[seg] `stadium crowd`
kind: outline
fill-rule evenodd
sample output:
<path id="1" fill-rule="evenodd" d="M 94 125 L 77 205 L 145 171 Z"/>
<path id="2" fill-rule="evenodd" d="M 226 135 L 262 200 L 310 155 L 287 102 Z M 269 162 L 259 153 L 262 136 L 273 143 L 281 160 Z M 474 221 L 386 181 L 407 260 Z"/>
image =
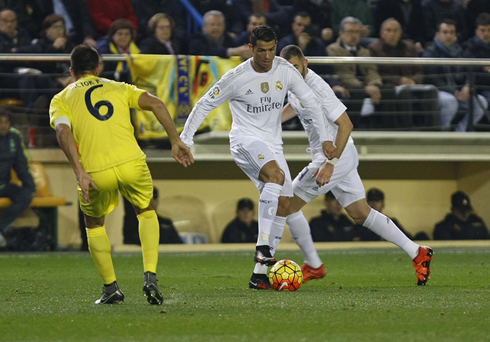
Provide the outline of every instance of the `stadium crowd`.
<path id="1" fill-rule="evenodd" d="M 297 44 L 306 56 L 439 57 L 448 58 L 490 58 L 490 2 L 482 0 L 275 0 L 216 0 L 202 1 L 192 0 L 188 2 L 202 15 L 202 30 L 190 30 L 188 9 L 179 0 L 97 0 L 0 0 L 0 53 L 55 54 L 68 54 L 76 44 L 84 43 L 96 47 L 101 55 L 116 54 L 182 54 L 248 58 L 252 55 L 247 45 L 251 31 L 255 26 L 266 24 L 274 28 L 278 36 L 277 55 L 285 45 Z M 356 129 L 418 130 L 422 129 L 467 131 L 470 109 L 476 130 L 488 130 L 488 103 L 490 96 L 490 66 L 474 68 L 476 92 L 471 99 L 467 68 L 460 66 L 436 66 L 338 65 L 316 64 L 311 68 L 325 78 L 348 109 Z M 73 80 L 69 76 L 68 63 L 37 63 L 2 61 L 0 68 L 0 101 L 16 97 L 27 112 L 44 113 L 52 96 Z M 131 82 L 127 64 L 123 62 L 109 62 L 104 65 L 103 77 Z M 284 129 L 294 129 L 300 126 L 295 121 L 285 124 Z"/>

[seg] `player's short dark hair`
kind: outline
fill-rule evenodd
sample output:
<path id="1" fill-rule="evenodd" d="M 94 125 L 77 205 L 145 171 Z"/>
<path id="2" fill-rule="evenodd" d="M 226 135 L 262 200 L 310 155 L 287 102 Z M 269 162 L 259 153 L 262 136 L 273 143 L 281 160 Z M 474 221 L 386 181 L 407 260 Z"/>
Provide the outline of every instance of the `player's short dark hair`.
<path id="1" fill-rule="evenodd" d="M 282 49 L 280 53 L 280 56 L 285 59 L 289 61 L 291 58 L 296 57 L 302 60 L 305 58 L 303 53 L 301 49 L 297 46 L 295 45 L 288 45 Z"/>
<path id="2" fill-rule="evenodd" d="M 72 50 L 70 58 L 71 62 L 71 66 L 75 74 L 79 75 L 88 72 L 93 72 L 99 65 L 99 55 L 96 49 L 88 45 L 82 44 L 77 46 Z"/>
<path id="3" fill-rule="evenodd" d="M 476 19 L 476 22 L 477 26 L 486 26 L 490 25 L 490 14 L 483 12 L 485 13 L 480 13 Z"/>
<path id="4" fill-rule="evenodd" d="M 254 210 L 254 205 L 253 201 L 248 198 L 243 198 L 239 200 L 237 204 L 237 210 L 241 210 L 245 209 Z"/>
<path id="5" fill-rule="evenodd" d="M 266 25 L 260 25 L 256 27 L 252 30 L 252 31 L 250 39 L 250 44 L 251 42 L 252 46 L 256 46 L 257 41 L 259 40 L 267 42 L 274 41 L 278 42 L 277 41 L 277 37 L 273 29 L 270 27 Z"/>
<path id="6" fill-rule="evenodd" d="M 437 25 L 437 30 L 439 31 L 441 27 L 442 24 L 457 26 L 456 22 L 454 20 L 447 18 L 443 18 L 445 19 L 440 20 Z"/>

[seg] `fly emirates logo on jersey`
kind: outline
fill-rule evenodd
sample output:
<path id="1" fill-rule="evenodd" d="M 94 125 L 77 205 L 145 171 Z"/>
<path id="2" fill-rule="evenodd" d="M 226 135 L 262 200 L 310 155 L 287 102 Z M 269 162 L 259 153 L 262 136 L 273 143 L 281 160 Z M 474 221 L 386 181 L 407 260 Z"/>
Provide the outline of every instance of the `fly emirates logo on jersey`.
<path id="1" fill-rule="evenodd" d="M 254 104 L 246 103 L 246 111 L 249 113 L 259 113 L 268 112 L 279 109 L 282 109 L 283 102 L 274 101 L 272 96 L 260 96 L 258 99 L 261 102 L 257 103 L 257 98 L 255 98 Z M 269 83 L 264 81 L 260 86 L 262 94 L 268 94 L 270 90 Z M 275 85 L 275 91 L 280 94 L 283 88 L 282 81 L 277 81 Z"/>

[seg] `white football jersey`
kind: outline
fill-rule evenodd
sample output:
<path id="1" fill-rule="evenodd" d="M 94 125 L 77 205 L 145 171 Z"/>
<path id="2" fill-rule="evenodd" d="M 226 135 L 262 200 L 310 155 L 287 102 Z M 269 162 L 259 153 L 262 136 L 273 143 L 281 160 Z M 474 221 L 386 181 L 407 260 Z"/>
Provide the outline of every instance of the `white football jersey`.
<path id="1" fill-rule="evenodd" d="M 334 142 L 336 138 L 338 130 L 338 126 L 334 122 L 346 111 L 346 107 L 337 97 L 329 85 L 319 76 L 313 71 L 309 69 L 305 79 L 306 84 L 312 89 L 319 104 L 320 104 L 323 115 L 328 124 L 328 128 L 332 137 Z M 318 135 L 312 124 L 311 111 L 307 110 L 301 101 L 293 93 L 289 92 L 288 95 L 288 101 L 297 114 L 308 136 L 310 147 L 313 153 L 322 153 L 322 145 Z M 354 144 L 353 140 L 350 135 L 347 144 Z"/>
<path id="2" fill-rule="evenodd" d="M 281 57 L 275 57 L 270 71 L 263 73 L 259 73 L 254 70 L 251 63 L 252 59 L 247 60 L 228 72 L 196 103 L 185 124 L 181 137 L 184 143 L 191 147 L 193 143 L 193 136 L 207 115 L 228 99 L 233 119 L 232 128 L 229 135 L 232 146 L 239 139 L 250 137 L 264 141 L 269 147 L 278 152 L 282 152 L 281 119 L 284 101 L 289 91 L 297 97 L 305 107 L 310 109 L 313 128 L 319 136 L 321 141 L 332 141 L 327 125 L 319 106 L 311 89 L 307 86 L 299 72 L 289 63 Z"/>

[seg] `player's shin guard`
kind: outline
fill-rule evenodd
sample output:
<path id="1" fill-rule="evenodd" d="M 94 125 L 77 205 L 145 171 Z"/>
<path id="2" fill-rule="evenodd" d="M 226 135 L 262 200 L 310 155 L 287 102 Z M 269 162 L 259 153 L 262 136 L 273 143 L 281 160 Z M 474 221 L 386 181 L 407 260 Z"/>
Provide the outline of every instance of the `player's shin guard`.
<path id="1" fill-rule="evenodd" d="M 144 272 L 149 272 L 156 273 L 157 266 L 158 260 L 158 252 L 160 233 L 158 220 L 156 212 L 154 210 L 150 210 L 144 212 L 137 216 L 139 223 L 139 235 L 141 243 L 142 249 L 143 260 L 144 268 Z"/>
<path id="2" fill-rule="evenodd" d="M 105 226 L 94 228 L 86 228 L 88 244 L 90 253 L 97 269 L 103 280 L 104 284 L 108 285 L 116 281 L 115 273 L 111 256 L 111 246 L 110 242 L 106 233 Z"/>
<path id="3" fill-rule="evenodd" d="M 282 238 L 284 232 L 284 228 L 286 221 L 286 217 L 282 217 L 276 216 L 274 219 L 271 229 L 271 231 L 269 241 L 270 251 L 272 256 L 274 256 L 277 248 Z"/>
<path id="4" fill-rule="evenodd" d="M 269 239 L 271 231 L 272 224 L 277 212 L 279 197 L 283 186 L 275 183 L 266 183 L 260 195 L 258 207 L 258 221 L 259 231 L 257 243 L 257 246 L 269 245 Z"/>
<path id="5" fill-rule="evenodd" d="M 402 249 L 413 259 L 417 256 L 419 245 L 418 245 L 412 241 L 395 225 L 392 220 L 383 214 L 371 208 L 371 211 L 363 225 L 386 240 L 391 242 L 398 246 Z"/>
<path id="6" fill-rule="evenodd" d="M 293 238 L 302 251 L 305 263 L 314 268 L 318 268 L 323 264 L 317 252 L 312 239 L 310 228 L 309 224 L 301 210 L 295 213 L 288 216 L 286 222 Z"/>

